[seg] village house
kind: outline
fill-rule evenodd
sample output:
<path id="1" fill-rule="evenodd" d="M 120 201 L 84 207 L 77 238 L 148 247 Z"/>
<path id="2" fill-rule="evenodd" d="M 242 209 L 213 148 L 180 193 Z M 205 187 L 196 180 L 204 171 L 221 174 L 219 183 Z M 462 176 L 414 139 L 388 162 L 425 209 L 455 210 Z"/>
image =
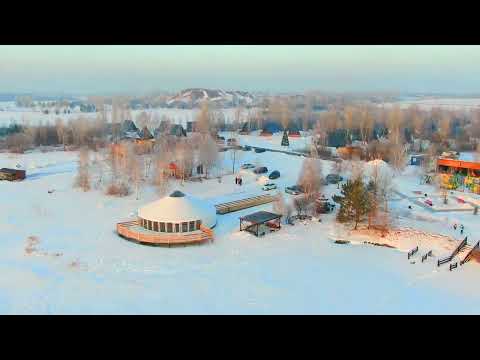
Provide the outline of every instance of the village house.
<path id="1" fill-rule="evenodd" d="M 26 172 L 25 170 L 15 169 L 5 168 L 1 168 L 0 171 L 0 180 L 14 181 L 18 180 L 22 180 L 26 178 Z"/>

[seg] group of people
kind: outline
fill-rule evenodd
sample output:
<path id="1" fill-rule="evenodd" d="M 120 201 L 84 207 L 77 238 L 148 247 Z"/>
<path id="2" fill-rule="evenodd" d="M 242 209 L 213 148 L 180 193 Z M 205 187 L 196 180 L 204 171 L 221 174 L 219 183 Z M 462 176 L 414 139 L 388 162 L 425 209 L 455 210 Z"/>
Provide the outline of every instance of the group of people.
<path id="1" fill-rule="evenodd" d="M 237 176 L 235 179 L 235 182 L 236 184 L 241 186 L 242 184 L 242 178 Z"/>
<path id="2" fill-rule="evenodd" d="M 463 236 L 464 229 L 464 225 L 462 224 L 461 223 L 459 227 L 456 223 L 453 225 L 454 230 L 457 230 L 457 226 L 458 227 L 460 228 L 460 232 Z"/>

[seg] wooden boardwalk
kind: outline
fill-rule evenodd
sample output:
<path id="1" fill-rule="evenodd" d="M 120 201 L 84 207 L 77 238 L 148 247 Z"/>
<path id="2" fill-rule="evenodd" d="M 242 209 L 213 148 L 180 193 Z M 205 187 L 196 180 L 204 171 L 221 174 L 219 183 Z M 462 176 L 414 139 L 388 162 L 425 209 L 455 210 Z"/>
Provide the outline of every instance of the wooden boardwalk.
<path id="1" fill-rule="evenodd" d="M 264 204 L 269 203 L 275 201 L 276 196 L 268 195 L 261 195 L 239 200 L 224 203 L 216 204 L 215 206 L 217 214 L 225 214 Z"/>

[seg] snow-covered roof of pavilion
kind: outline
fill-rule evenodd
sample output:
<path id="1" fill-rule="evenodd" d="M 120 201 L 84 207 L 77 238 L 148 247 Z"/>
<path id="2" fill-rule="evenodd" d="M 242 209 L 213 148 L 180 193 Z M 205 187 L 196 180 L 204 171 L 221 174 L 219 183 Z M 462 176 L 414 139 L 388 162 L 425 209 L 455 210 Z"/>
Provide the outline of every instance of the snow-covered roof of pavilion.
<path id="1" fill-rule="evenodd" d="M 139 209 L 138 216 L 143 219 L 160 222 L 169 222 L 176 223 L 201 220 L 203 225 L 210 228 L 216 225 L 216 210 L 214 206 L 209 204 L 204 201 L 183 193 L 183 192 L 176 190 L 169 195 L 151 203 Z"/>

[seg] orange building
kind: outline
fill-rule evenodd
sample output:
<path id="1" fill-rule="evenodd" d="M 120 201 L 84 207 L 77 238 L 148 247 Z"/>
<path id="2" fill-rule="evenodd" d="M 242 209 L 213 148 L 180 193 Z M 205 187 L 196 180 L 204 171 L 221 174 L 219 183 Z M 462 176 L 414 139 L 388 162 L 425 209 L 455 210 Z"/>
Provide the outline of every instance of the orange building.
<path id="1" fill-rule="evenodd" d="M 475 193 L 480 194 L 480 164 L 470 153 L 464 153 L 456 156 L 443 156 L 437 159 L 437 173 L 439 173 L 442 179 L 442 186 L 449 189 L 457 189 L 462 187 L 466 188 Z"/>

